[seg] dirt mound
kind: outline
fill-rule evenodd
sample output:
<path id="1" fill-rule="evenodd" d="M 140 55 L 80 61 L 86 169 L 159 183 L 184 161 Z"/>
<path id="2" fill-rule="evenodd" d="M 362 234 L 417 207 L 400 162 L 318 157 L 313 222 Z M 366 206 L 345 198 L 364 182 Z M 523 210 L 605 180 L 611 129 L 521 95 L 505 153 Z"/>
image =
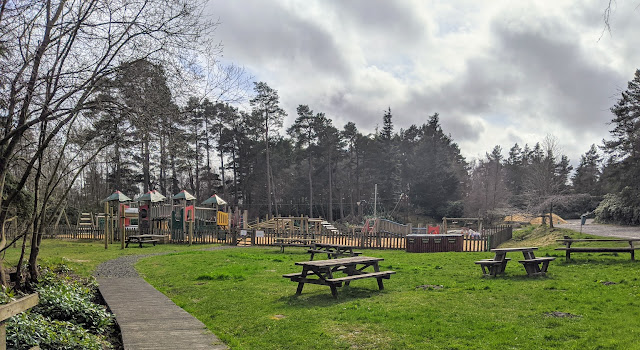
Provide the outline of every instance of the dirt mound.
<path id="1" fill-rule="evenodd" d="M 522 223 L 527 223 L 531 221 L 533 217 L 532 215 L 517 213 L 519 214 L 515 214 L 509 215 L 504 217 L 503 221 L 505 222 Z"/>
<path id="2" fill-rule="evenodd" d="M 552 214 L 554 224 L 565 224 L 567 223 L 564 219 L 559 216 L 555 214 Z M 543 223 L 543 218 L 544 217 L 540 216 L 535 218 L 530 221 L 530 224 L 538 225 Z M 545 213 L 544 215 L 548 224 L 549 217 L 549 213 Z"/>

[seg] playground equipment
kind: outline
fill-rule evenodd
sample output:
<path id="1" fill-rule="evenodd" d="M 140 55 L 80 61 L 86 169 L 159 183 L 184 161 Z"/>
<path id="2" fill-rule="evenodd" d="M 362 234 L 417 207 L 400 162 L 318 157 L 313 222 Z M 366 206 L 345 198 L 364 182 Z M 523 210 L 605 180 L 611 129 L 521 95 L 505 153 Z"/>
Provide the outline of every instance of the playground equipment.
<path id="1" fill-rule="evenodd" d="M 229 214 L 219 209 L 224 206 L 226 208 L 227 202 L 215 194 L 201 204 L 208 205 L 212 207 L 196 207 L 195 202 L 196 198 L 185 190 L 184 190 L 172 197 L 173 205 L 170 228 L 171 230 L 171 239 L 175 241 L 188 241 L 190 244 L 194 238 L 200 238 L 206 234 L 215 234 L 218 240 L 224 240 L 231 227 L 229 220 Z"/>
<path id="2" fill-rule="evenodd" d="M 159 214 L 160 210 L 152 210 L 158 207 L 166 200 L 166 197 L 156 190 L 152 190 L 140 196 L 135 200 L 139 203 L 138 210 L 138 228 L 141 234 L 153 234 L 162 228 L 160 223 L 163 218 L 160 216 L 155 216 L 152 214 Z"/>
<path id="3" fill-rule="evenodd" d="M 113 194 L 103 200 L 105 204 L 105 215 L 106 219 L 105 232 L 105 249 L 107 249 L 109 241 L 113 242 L 117 235 L 121 242 L 121 249 L 125 248 L 124 230 L 125 218 L 125 210 L 128 206 L 124 203 L 130 203 L 132 200 L 117 189 Z"/>
<path id="4" fill-rule="evenodd" d="M 449 229 L 453 226 L 454 227 L 459 227 L 461 232 L 463 227 L 476 227 L 476 231 L 482 235 L 483 231 L 483 218 L 451 218 L 443 217 L 442 226 L 442 230 L 445 234 L 449 233 Z"/>

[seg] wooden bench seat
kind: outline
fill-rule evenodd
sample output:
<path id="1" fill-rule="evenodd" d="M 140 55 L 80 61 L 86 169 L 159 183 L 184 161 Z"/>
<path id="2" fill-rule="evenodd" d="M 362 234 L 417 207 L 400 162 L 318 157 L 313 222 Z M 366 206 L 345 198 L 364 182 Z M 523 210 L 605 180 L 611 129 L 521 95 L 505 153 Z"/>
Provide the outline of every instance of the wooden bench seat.
<path id="1" fill-rule="evenodd" d="M 126 243 L 125 247 L 127 248 L 130 243 L 140 244 L 139 245 L 139 247 L 142 248 L 142 244 L 145 243 L 152 243 L 154 247 L 159 241 L 158 239 L 152 239 L 136 240 L 138 239 L 130 240 L 128 239 L 124 242 Z"/>
<path id="2" fill-rule="evenodd" d="M 560 247 L 555 250 L 564 250 L 566 253 L 566 260 L 570 260 L 570 253 L 582 253 L 586 252 L 599 253 L 631 253 L 631 261 L 635 260 L 635 250 L 640 248 L 640 247 L 627 246 L 625 247 Z"/>
<path id="3" fill-rule="evenodd" d="M 506 265 L 510 258 L 506 258 L 502 261 L 491 259 L 483 259 L 479 261 L 475 261 L 475 265 L 476 264 L 480 265 L 484 276 L 491 276 L 495 277 L 503 268 L 503 264 Z"/>
<path id="4" fill-rule="evenodd" d="M 519 263 L 523 264 L 526 271 L 529 276 L 545 275 L 548 269 L 549 262 L 555 260 L 555 257 L 538 257 L 538 258 L 519 260 Z"/>
<path id="5" fill-rule="evenodd" d="M 307 247 L 311 246 L 309 244 L 293 243 L 278 243 L 275 245 L 279 246 L 296 247 Z"/>
<path id="6" fill-rule="evenodd" d="M 302 276 L 302 273 L 300 272 L 296 273 L 291 273 L 282 275 L 282 277 L 287 278 L 291 278 L 289 279 L 293 278 L 300 277 Z"/>
<path id="7" fill-rule="evenodd" d="M 390 279 L 390 275 L 395 274 L 395 271 L 387 270 L 389 271 L 384 271 L 367 273 L 347 276 L 337 278 L 327 279 L 328 282 L 348 282 L 354 280 L 366 278 L 383 278 Z"/>

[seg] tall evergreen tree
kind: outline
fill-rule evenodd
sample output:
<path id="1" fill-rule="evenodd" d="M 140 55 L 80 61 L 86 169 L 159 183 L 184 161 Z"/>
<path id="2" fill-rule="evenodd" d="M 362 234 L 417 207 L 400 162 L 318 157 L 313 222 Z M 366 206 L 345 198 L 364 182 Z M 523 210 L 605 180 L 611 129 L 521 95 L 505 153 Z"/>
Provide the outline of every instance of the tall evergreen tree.
<path id="1" fill-rule="evenodd" d="M 579 193 L 587 193 L 593 195 L 600 195 L 599 181 L 601 173 L 600 166 L 601 158 L 595 145 L 596 144 L 592 144 L 589 150 L 585 154 L 581 156 L 579 164 L 572 179 L 574 192 Z"/>
<path id="2" fill-rule="evenodd" d="M 640 70 L 636 70 L 633 80 L 630 81 L 626 90 L 621 93 L 621 97 L 611 109 L 614 116 L 611 122 L 614 128 L 611 132 L 613 139 L 609 141 L 604 141 L 604 149 L 610 156 L 612 160 L 613 170 L 618 176 L 618 181 L 616 181 L 618 192 L 625 187 L 631 187 L 634 193 L 640 194 L 640 184 L 637 180 L 640 176 Z"/>
<path id="3" fill-rule="evenodd" d="M 324 117 L 321 113 L 314 116 L 313 111 L 306 105 L 299 105 L 297 108 L 297 112 L 298 116 L 291 127 L 287 130 L 288 134 L 292 136 L 298 149 L 306 154 L 309 196 L 308 198 L 309 208 L 309 217 L 313 217 L 313 173 L 312 156 L 313 146 L 317 144 L 318 138 L 318 120 Z"/>
<path id="4" fill-rule="evenodd" d="M 264 82 L 254 82 L 254 91 L 256 95 L 250 102 L 253 114 L 263 122 L 261 123 L 265 148 L 266 166 L 267 202 L 269 215 L 273 215 L 272 206 L 272 198 L 275 199 L 275 195 L 273 192 L 272 171 L 270 159 L 270 149 L 269 145 L 272 133 L 276 133 L 278 129 L 282 126 L 282 120 L 287 114 L 279 105 L 279 99 L 278 92 L 270 87 Z M 276 213 L 278 212 L 276 203 Z"/>
<path id="5" fill-rule="evenodd" d="M 393 135 L 393 127 L 392 116 L 390 106 L 387 111 L 386 110 L 383 116 L 383 127 L 380 136 L 382 140 L 389 141 L 392 139 Z"/>

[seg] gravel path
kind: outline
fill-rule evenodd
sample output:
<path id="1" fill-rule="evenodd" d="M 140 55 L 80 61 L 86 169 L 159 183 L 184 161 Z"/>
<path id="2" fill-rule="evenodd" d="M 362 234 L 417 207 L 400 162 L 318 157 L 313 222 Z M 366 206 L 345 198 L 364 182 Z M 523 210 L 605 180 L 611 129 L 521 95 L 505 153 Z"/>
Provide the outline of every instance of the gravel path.
<path id="1" fill-rule="evenodd" d="M 592 219 L 587 219 L 585 224 L 582 228 L 583 233 L 609 237 L 634 238 L 640 238 L 640 227 L 636 226 L 626 226 L 594 223 Z M 580 219 L 574 220 L 567 220 L 567 224 L 557 224 L 556 227 L 571 229 L 580 232 Z"/>
<path id="2" fill-rule="evenodd" d="M 93 275 L 97 278 L 131 278 L 140 277 L 134 267 L 135 263 L 140 259 L 145 257 L 170 254 L 176 252 L 160 252 L 162 253 L 146 254 L 123 256 L 119 258 L 102 263 L 95 270 Z M 230 246 L 218 246 L 204 249 L 201 250 L 211 251 L 224 249 L 235 248 Z"/>

